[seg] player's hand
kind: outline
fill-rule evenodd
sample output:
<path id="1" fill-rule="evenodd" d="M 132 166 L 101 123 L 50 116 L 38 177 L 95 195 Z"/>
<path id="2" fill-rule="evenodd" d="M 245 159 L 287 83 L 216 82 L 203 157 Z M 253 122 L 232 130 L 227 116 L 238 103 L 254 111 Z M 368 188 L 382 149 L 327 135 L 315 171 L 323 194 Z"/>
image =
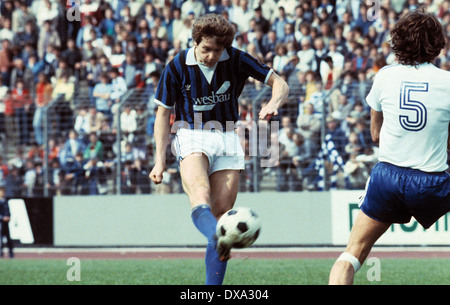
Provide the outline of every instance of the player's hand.
<path id="1" fill-rule="evenodd" d="M 259 119 L 264 120 L 269 115 L 278 115 L 278 107 L 273 103 L 269 102 L 268 104 L 263 107 L 259 113 Z"/>
<path id="2" fill-rule="evenodd" d="M 163 174 L 165 170 L 165 166 L 160 164 L 156 164 L 153 168 L 149 175 L 149 177 L 155 184 L 159 184 L 161 183 L 163 178 Z"/>

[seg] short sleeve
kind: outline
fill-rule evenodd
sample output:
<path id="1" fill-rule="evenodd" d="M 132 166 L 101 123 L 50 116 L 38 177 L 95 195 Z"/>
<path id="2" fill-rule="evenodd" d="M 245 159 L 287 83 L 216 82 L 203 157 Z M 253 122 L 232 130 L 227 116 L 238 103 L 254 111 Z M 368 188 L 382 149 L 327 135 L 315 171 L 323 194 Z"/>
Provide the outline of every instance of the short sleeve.
<path id="1" fill-rule="evenodd" d="M 154 100 L 155 103 L 168 109 L 172 109 L 179 94 L 178 92 L 179 88 L 176 77 L 174 75 L 172 70 L 173 66 L 170 62 L 165 68 L 161 77 L 158 84 Z"/>
<path id="2" fill-rule="evenodd" d="M 240 66 L 244 71 L 246 75 L 250 76 L 259 81 L 267 84 L 269 78 L 273 71 L 270 67 L 260 62 L 255 58 L 249 54 L 245 52 L 241 51 L 240 56 Z"/>
<path id="3" fill-rule="evenodd" d="M 367 97 L 366 96 L 366 101 L 371 108 L 376 111 L 380 112 L 382 111 L 381 107 L 380 98 L 379 87 L 380 89 L 380 80 L 379 75 L 378 73 L 375 77 L 372 87 Z"/>

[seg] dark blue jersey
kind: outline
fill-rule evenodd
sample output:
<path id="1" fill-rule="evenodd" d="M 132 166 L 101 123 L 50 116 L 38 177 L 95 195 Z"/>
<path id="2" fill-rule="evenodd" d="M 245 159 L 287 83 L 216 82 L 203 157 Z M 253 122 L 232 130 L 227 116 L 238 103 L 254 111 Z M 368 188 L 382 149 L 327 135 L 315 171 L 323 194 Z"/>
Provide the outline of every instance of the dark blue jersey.
<path id="1" fill-rule="evenodd" d="M 169 109 L 175 108 L 176 121 L 186 122 L 192 128 L 201 128 L 208 122 L 219 122 L 223 129 L 226 129 L 227 122 L 233 124 L 239 119 L 238 104 L 238 99 L 248 78 L 252 77 L 266 84 L 272 72 L 269 67 L 259 62 L 247 53 L 232 47 L 225 49 L 214 71 L 204 72 L 205 68 L 202 69 L 195 59 L 194 48 L 182 51 L 168 63 L 159 82 L 155 98 L 157 104 Z"/>

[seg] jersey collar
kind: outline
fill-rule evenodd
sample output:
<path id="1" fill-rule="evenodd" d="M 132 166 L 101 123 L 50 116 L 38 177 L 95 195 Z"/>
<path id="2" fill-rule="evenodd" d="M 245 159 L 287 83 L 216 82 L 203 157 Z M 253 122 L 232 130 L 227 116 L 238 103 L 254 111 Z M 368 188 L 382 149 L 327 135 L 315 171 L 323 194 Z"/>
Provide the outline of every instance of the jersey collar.
<path id="1" fill-rule="evenodd" d="M 186 58 L 186 65 L 198 65 L 198 62 L 196 61 L 194 51 L 195 47 L 193 47 L 188 50 Z M 225 49 L 222 54 L 219 60 L 219 62 L 228 60 L 230 57 L 226 49 Z"/>

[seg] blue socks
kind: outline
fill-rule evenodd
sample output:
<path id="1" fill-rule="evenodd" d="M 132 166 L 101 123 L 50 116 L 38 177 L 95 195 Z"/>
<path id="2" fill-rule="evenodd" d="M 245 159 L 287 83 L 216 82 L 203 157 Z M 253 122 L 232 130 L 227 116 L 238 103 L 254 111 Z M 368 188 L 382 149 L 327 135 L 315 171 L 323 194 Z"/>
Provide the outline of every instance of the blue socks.
<path id="1" fill-rule="evenodd" d="M 219 256 L 216 251 L 216 245 L 217 241 L 213 238 L 216 231 L 217 220 L 216 219 L 211 212 L 209 205 L 204 204 L 195 207 L 192 211 L 191 217 L 197 229 L 207 238 L 208 242 L 205 259 L 206 271 L 206 285 L 222 285 L 225 274 L 227 262 L 220 261 Z"/>

